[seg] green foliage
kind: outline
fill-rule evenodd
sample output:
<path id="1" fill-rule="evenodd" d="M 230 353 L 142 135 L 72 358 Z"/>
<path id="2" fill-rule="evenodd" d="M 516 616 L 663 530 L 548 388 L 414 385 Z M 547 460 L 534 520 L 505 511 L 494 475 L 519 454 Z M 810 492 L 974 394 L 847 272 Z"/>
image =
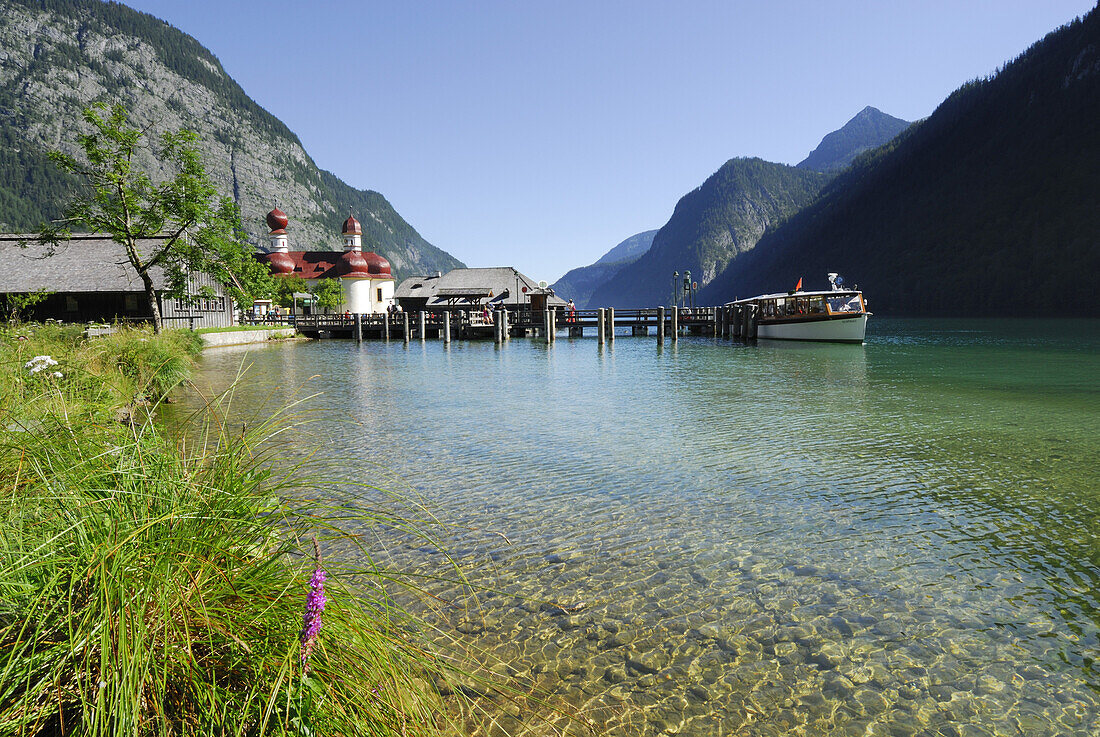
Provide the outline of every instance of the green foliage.
<path id="1" fill-rule="evenodd" d="M 318 281 L 316 286 L 314 292 L 318 306 L 326 310 L 334 310 L 340 308 L 343 303 L 343 291 L 340 279 L 323 279 Z"/>
<path id="2" fill-rule="evenodd" d="M 308 293 L 308 287 L 304 279 L 300 276 L 291 274 L 292 275 L 281 276 L 274 279 L 274 287 L 272 299 L 275 304 L 281 307 L 292 307 L 294 302 L 294 293 Z"/>
<path id="3" fill-rule="evenodd" d="M 229 429 L 216 401 L 173 436 L 154 423 L 131 416 L 129 422 L 114 421 L 119 405 L 131 402 L 132 378 L 119 372 L 129 360 L 142 362 L 138 375 L 154 372 L 163 352 L 180 353 L 181 337 L 137 332 L 118 336 L 117 349 L 150 342 L 161 347 L 124 356 L 106 342 L 82 342 L 73 331 L 31 325 L 19 333 L 0 330 L 0 525 L 0 734 L 164 735 L 434 734 L 442 725 L 440 700 L 431 684 L 441 664 L 418 645 L 408 621 L 379 590 L 378 582 L 395 574 L 370 565 L 350 565 L 334 554 L 325 558 L 327 600 L 319 642 L 303 672 L 299 635 L 312 560 L 310 539 L 320 537 L 323 549 L 353 551 L 369 562 L 369 552 L 357 548 L 363 530 L 379 527 L 409 529 L 410 521 L 346 505 L 337 508 L 305 498 L 304 488 L 326 498 L 334 491 L 299 474 L 277 473 L 272 464 L 275 441 L 289 419 L 253 423 L 248 433 Z M 63 376 L 29 375 L 23 365 L 32 355 L 53 355 Z"/>
<path id="4" fill-rule="evenodd" d="M 7 293 L 0 296 L 0 301 L 4 305 L 4 309 L 7 314 L 7 320 L 10 324 L 19 322 L 27 309 L 43 301 L 54 292 L 43 289 L 29 293 Z"/>
<path id="5" fill-rule="evenodd" d="M 167 330 L 155 339 L 148 330 L 130 329 L 105 336 L 89 343 L 86 350 L 89 355 L 95 356 L 100 365 L 109 365 L 113 360 L 116 371 L 139 388 L 139 392 L 154 400 L 159 400 L 190 376 L 193 358 L 200 353 L 204 345 L 201 339 L 196 333 L 186 330 Z"/>
<path id="6" fill-rule="evenodd" d="M 143 132 L 129 124 L 125 109 L 117 104 L 108 111 L 101 105 L 86 109 L 83 118 L 92 130 L 77 137 L 85 160 L 57 151 L 49 155 L 61 170 L 78 177 L 87 187 L 68 204 L 62 227 L 43 226 L 41 240 L 56 243 L 70 237 L 68 226 L 85 226 L 93 232 L 107 233 L 124 248 L 130 264 L 144 284 L 157 331 L 162 326 L 150 269 L 161 266 L 168 277 L 168 294 L 177 297 L 188 296 L 189 273 L 204 272 L 226 285 L 227 292 L 241 304 L 271 292 L 273 285 L 266 269 L 254 259 L 239 220 L 239 211 L 233 200 L 218 196 L 200 160 L 195 134 L 189 131 L 165 132 L 154 152 L 158 161 L 172 173 L 166 181 L 156 182 L 133 165 L 134 155 L 143 145 Z M 143 241 L 155 243 L 150 250 L 143 252 Z"/>
<path id="7" fill-rule="evenodd" d="M 872 309 L 881 314 L 1025 316 L 1100 315 L 1100 304 L 1094 298 L 1094 275 L 1100 272 L 1100 213 L 1094 193 L 1100 155 L 1100 11 L 1096 10 L 1049 35 L 993 77 L 968 83 L 948 97 L 928 119 L 916 124 L 881 149 L 863 155 L 824 190 L 820 199 L 762 239 L 753 252 L 734 262 L 703 297 L 708 303 L 788 288 L 800 275 L 807 276 L 807 286 L 823 287 L 826 272 L 837 271 L 866 290 Z"/>

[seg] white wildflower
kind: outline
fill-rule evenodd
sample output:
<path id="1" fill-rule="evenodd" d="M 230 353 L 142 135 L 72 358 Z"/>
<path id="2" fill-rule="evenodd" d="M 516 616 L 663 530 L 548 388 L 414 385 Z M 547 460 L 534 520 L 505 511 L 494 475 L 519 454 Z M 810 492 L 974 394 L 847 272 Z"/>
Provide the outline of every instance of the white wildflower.
<path id="1" fill-rule="evenodd" d="M 63 378 L 63 374 L 59 371 L 54 371 L 52 374 L 53 377 L 58 378 L 58 379 Z"/>
<path id="2" fill-rule="evenodd" d="M 57 366 L 58 362 L 48 355 L 42 355 L 34 357 L 27 362 L 24 367 L 32 374 L 36 374 L 51 366 Z"/>

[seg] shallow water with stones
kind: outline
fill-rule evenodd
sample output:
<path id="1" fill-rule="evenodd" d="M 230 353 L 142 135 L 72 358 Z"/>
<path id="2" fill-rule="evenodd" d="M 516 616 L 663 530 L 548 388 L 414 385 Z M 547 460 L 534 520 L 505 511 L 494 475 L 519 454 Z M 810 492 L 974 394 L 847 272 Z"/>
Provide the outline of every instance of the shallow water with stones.
<path id="1" fill-rule="evenodd" d="M 873 320 L 864 346 L 760 342 L 750 345 L 694 336 L 658 349 L 653 338 L 623 336 L 601 348 L 594 338 L 492 342 L 326 342 L 208 351 L 200 362 L 199 386 L 225 387 L 243 361 L 252 366 L 234 401 L 242 414 L 307 393 L 330 421 L 314 425 L 308 436 L 284 438 L 288 455 L 318 454 L 363 470 L 363 480 L 419 497 L 444 524 L 444 546 L 462 566 L 472 588 L 430 580 L 425 586 L 447 603 L 433 614 L 496 671 L 538 692 L 543 704 L 503 705 L 493 720 L 473 713 L 470 728 L 484 734 L 569 733 L 722 735 L 1100 735 L 1100 482 L 1100 324 L 1095 321 Z M 393 542 L 389 561 L 405 570 L 433 575 L 447 568 L 433 548 Z"/>

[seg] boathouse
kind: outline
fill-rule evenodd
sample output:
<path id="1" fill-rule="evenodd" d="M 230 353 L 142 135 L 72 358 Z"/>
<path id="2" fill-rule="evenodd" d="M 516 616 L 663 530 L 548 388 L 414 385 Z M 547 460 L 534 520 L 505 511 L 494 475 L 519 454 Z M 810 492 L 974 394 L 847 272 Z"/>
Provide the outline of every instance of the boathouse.
<path id="1" fill-rule="evenodd" d="M 75 234 L 55 248 L 39 243 L 36 235 L 0 234 L 0 295 L 17 294 L 23 295 L 44 290 L 50 293 L 45 300 L 28 309 L 26 317 L 35 320 L 53 319 L 68 322 L 95 322 L 121 320 L 152 321 L 143 284 L 128 260 L 123 246 L 102 235 L 90 234 Z M 218 282 L 206 274 L 194 273 L 188 277 L 188 294 L 197 296 L 200 290 L 212 292 L 213 297 L 174 298 L 167 293 L 167 279 L 163 269 L 154 266 L 150 271 L 157 293 L 158 305 L 166 327 L 221 327 L 234 325 L 235 304 Z M 163 238 L 141 239 L 137 246 L 142 253 L 154 252 Z"/>
<path id="2" fill-rule="evenodd" d="M 343 252 L 327 251 L 289 251 L 287 230 L 288 216 L 276 207 L 267 216 L 266 221 L 270 229 L 270 250 L 257 255 L 257 259 L 268 265 L 271 274 L 277 277 L 299 276 L 311 290 L 324 280 L 338 280 L 343 296 L 339 312 L 347 311 L 356 314 L 383 313 L 394 304 L 394 281 L 389 261 L 376 253 L 361 250 L 362 228 L 358 220 L 350 215 L 344 222 L 342 228 Z"/>
<path id="3" fill-rule="evenodd" d="M 411 277 L 402 281 L 395 293 L 395 299 L 405 312 L 471 309 L 481 309 L 488 303 L 493 310 L 505 307 L 510 310 L 530 309 L 539 310 L 566 306 L 566 302 L 555 295 L 551 289 L 536 282 L 513 267 L 492 267 L 488 268 L 461 268 L 453 270 L 444 275 L 439 274 Z"/>

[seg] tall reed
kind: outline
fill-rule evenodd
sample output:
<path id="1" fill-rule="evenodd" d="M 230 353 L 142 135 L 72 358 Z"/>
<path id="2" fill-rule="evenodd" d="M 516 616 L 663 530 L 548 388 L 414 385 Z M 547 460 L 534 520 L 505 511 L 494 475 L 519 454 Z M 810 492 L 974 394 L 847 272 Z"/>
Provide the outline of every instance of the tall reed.
<path id="1" fill-rule="evenodd" d="M 326 558 L 325 603 L 321 630 L 304 669 L 301 635 L 309 583 L 317 568 L 311 540 L 320 537 L 322 548 L 337 549 L 360 544 L 351 524 L 407 526 L 407 520 L 311 501 L 326 483 L 273 463 L 271 438 L 285 426 L 285 415 L 230 430 L 213 405 L 195 416 L 183 435 L 168 434 L 153 420 L 131 416 L 118 422 L 117 409 L 141 397 L 159 398 L 179 379 L 190 349 L 180 336 L 123 335 L 88 346 L 72 335 L 31 332 L 24 341 L 10 331 L 0 334 L 6 358 L 0 361 L 0 734 L 167 735 L 337 734 L 362 735 L 432 734 L 449 729 L 433 684 L 447 664 L 419 645 L 412 623 L 392 604 L 382 588 L 361 585 L 379 572 L 348 558 Z M 25 361 L 48 350 L 61 376 L 30 373 Z"/>

